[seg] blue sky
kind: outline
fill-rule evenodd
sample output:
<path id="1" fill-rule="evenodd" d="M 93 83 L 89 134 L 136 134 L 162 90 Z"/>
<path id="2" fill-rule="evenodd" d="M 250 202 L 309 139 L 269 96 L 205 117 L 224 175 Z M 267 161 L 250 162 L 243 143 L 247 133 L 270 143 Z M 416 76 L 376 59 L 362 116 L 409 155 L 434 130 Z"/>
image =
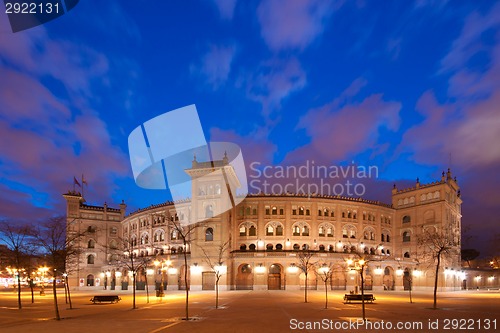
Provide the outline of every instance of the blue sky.
<path id="1" fill-rule="evenodd" d="M 110 1 L 81 1 L 72 11 L 42 26 L 16 33 L 11 33 L 5 13 L 0 14 L 0 208 L 0 216 L 13 220 L 29 220 L 64 213 L 63 193 L 72 188 L 73 176 L 84 174 L 89 184 L 85 194 L 88 203 L 117 205 L 123 198 L 131 210 L 170 199 L 169 192 L 144 190 L 135 185 L 128 158 L 127 138 L 132 130 L 149 119 L 175 108 L 196 104 L 207 140 L 237 142 L 242 148 L 247 164 L 257 161 L 265 165 L 300 165 L 308 160 L 323 165 L 376 165 L 379 169 L 379 178 L 368 182 L 366 197 L 389 202 L 392 183 L 401 188 L 412 185 L 418 176 L 423 183 L 440 179 L 441 172 L 451 166 L 462 188 L 464 226 L 473 226 L 471 242 L 485 253 L 489 236 L 498 233 L 500 143 L 500 46 L 500 5 L 494 1 L 268 1 L 216 0 L 192 1 Z"/>

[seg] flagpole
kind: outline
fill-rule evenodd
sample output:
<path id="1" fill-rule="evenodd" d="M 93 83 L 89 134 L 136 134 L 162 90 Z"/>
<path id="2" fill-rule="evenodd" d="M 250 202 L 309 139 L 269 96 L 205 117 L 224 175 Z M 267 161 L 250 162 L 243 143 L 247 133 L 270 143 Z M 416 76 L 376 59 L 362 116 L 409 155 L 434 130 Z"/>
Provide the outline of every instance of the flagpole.
<path id="1" fill-rule="evenodd" d="M 82 184 L 81 182 L 82 186 L 81 184 L 82 193 L 82 197 L 85 201 L 84 196 L 84 176 L 82 172 Z"/>

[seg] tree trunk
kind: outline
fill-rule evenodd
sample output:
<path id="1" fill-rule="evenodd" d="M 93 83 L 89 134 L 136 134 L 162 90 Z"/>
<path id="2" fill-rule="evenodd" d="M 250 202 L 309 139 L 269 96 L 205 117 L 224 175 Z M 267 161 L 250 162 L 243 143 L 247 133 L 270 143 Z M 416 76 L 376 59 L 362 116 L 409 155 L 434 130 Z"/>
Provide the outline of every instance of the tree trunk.
<path id="1" fill-rule="evenodd" d="M 133 309 L 136 309 L 136 273 L 137 272 L 133 271 Z"/>
<path id="2" fill-rule="evenodd" d="M 365 308 L 364 291 L 364 278 L 363 271 L 364 267 L 362 267 L 360 272 L 361 282 L 361 286 L 362 304 L 362 313 L 363 321 L 366 321 Z"/>
<path id="3" fill-rule="evenodd" d="M 58 305 L 57 295 L 56 288 L 56 278 L 55 273 L 54 271 L 53 280 L 53 292 L 54 302 L 55 310 L 56 320 L 60 320 L 60 315 Z"/>
<path id="4" fill-rule="evenodd" d="M 305 274 L 305 293 L 304 295 L 305 303 L 307 303 L 307 297 L 308 281 L 308 275 L 306 271 Z"/>
<path id="5" fill-rule="evenodd" d="M 20 273 L 19 268 L 17 272 L 18 288 L 18 308 L 20 309 L 22 308 L 21 297 L 21 288 Z"/>
<path id="6" fill-rule="evenodd" d="M 186 242 L 184 242 L 184 249 L 183 253 L 184 257 L 184 275 L 185 289 L 185 293 L 186 297 L 185 308 L 186 320 L 189 320 L 189 290 L 187 272 L 188 274 L 187 257 L 187 249 Z"/>
<path id="7" fill-rule="evenodd" d="M 440 251 L 437 255 L 437 262 L 435 274 L 434 288 L 434 292 L 433 297 L 434 297 L 433 302 L 433 308 L 436 309 L 437 309 L 437 294 L 438 282 L 440 263 L 441 257 L 441 253 Z"/>
<path id="8" fill-rule="evenodd" d="M 67 288 L 68 297 L 70 308 L 70 309 L 74 309 L 72 307 L 72 302 L 71 297 L 70 290 L 68 282 L 69 280 L 67 275 L 65 278 L 66 282 L 65 284 Z"/>
<path id="9" fill-rule="evenodd" d="M 31 299 L 31 303 L 34 303 L 34 294 L 33 281 L 30 277 L 30 283 Z"/>
<path id="10" fill-rule="evenodd" d="M 217 273 L 216 280 L 216 301 L 215 308 L 218 309 L 218 302 L 219 286 L 219 281 L 220 277 Z"/>
<path id="11" fill-rule="evenodd" d="M 324 284 L 325 282 L 325 309 L 329 308 L 328 307 L 328 289 L 327 284 L 328 280 L 325 280 Z"/>
<path id="12" fill-rule="evenodd" d="M 144 276 L 145 276 L 146 289 L 147 297 L 147 303 L 149 303 L 149 290 L 147 276 L 147 269 L 146 272 Z"/>

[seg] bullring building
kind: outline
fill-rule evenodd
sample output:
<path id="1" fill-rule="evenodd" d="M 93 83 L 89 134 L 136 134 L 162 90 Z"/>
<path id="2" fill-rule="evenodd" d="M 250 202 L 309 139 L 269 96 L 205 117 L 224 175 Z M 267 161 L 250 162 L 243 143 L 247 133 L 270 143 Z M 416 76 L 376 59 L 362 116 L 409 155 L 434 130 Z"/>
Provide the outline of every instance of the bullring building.
<path id="1" fill-rule="evenodd" d="M 297 290 L 305 287 L 305 275 L 300 268 L 300 252 L 313 252 L 312 261 L 320 265 L 327 265 L 334 272 L 327 285 L 333 290 L 354 290 L 359 284 L 359 276 L 346 262 L 365 256 L 371 258 L 365 268 L 365 290 L 407 290 L 411 282 L 413 289 L 433 288 L 435 266 L 421 260 L 422 247 L 417 244 L 418 235 L 426 228 L 438 230 L 448 225 L 460 238 L 461 202 L 459 187 L 449 171 L 434 183 L 420 184 L 418 179 L 414 187 L 404 189 L 392 188 L 392 204 L 339 196 L 282 194 L 278 195 L 255 194 L 249 195 L 233 208 L 219 214 L 216 206 L 222 196 L 227 196 L 224 180 L 216 177 L 196 177 L 200 174 L 209 174 L 218 169 L 230 171 L 232 167 L 225 159 L 213 162 L 193 162 L 192 168 L 185 171 L 192 176 L 192 198 L 183 202 L 171 202 L 155 205 L 126 214 L 126 206 L 123 202 L 117 207 L 87 205 L 79 192 L 66 192 L 68 233 L 77 232 L 84 234 L 79 240 L 79 259 L 67 264 L 71 285 L 81 289 L 105 288 L 118 290 L 131 288 L 132 276 L 122 257 L 131 253 L 138 262 L 144 263 L 136 277 L 136 288 L 157 288 L 162 283 L 165 290 L 184 289 L 184 253 L 188 258 L 188 277 L 190 290 L 214 290 L 215 275 L 207 257 L 221 268 L 220 288 L 228 290 L 268 289 L 273 290 Z M 444 289 L 460 289 L 466 278 L 460 268 L 460 253 L 456 250 L 456 255 L 446 258 L 440 273 L 440 287 Z M 186 246 L 174 225 L 195 217 L 203 217 L 191 234 Z M 308 289 L 324 288 L 320 275 L 313 272 L 308 275 Z M 220 249 L 225 243 L 227 248 L 219 259 Z M 229 171 L 224 175 L 235 175 Z"/>

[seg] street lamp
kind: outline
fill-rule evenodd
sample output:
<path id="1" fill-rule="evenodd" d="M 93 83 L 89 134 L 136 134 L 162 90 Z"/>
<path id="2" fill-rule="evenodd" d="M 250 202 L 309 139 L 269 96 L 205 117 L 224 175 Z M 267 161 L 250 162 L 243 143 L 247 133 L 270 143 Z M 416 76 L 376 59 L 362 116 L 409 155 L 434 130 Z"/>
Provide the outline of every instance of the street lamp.
<path id="1" fill-rule="evenodd" d="M 348 259 L 347 262 L 348 268 L 351 270 L 356 271 L 359 273 L 361 281 L 361 293 L 362 309 L 363 321 L 366 321 L 365 310 L 364 289 L 364 270 L 366 263 L 365 259 L 359 258 L 361 259 Z"/>
<path id="2" fill-rule="evenodd" d="M 45 274 L 49 269 L 48 267 L 44 266 L 45 267 L 41 267 L 38 269 L 42 276 L 42 281 L 40 293 L 40 296 L 45 296 Z"/>

